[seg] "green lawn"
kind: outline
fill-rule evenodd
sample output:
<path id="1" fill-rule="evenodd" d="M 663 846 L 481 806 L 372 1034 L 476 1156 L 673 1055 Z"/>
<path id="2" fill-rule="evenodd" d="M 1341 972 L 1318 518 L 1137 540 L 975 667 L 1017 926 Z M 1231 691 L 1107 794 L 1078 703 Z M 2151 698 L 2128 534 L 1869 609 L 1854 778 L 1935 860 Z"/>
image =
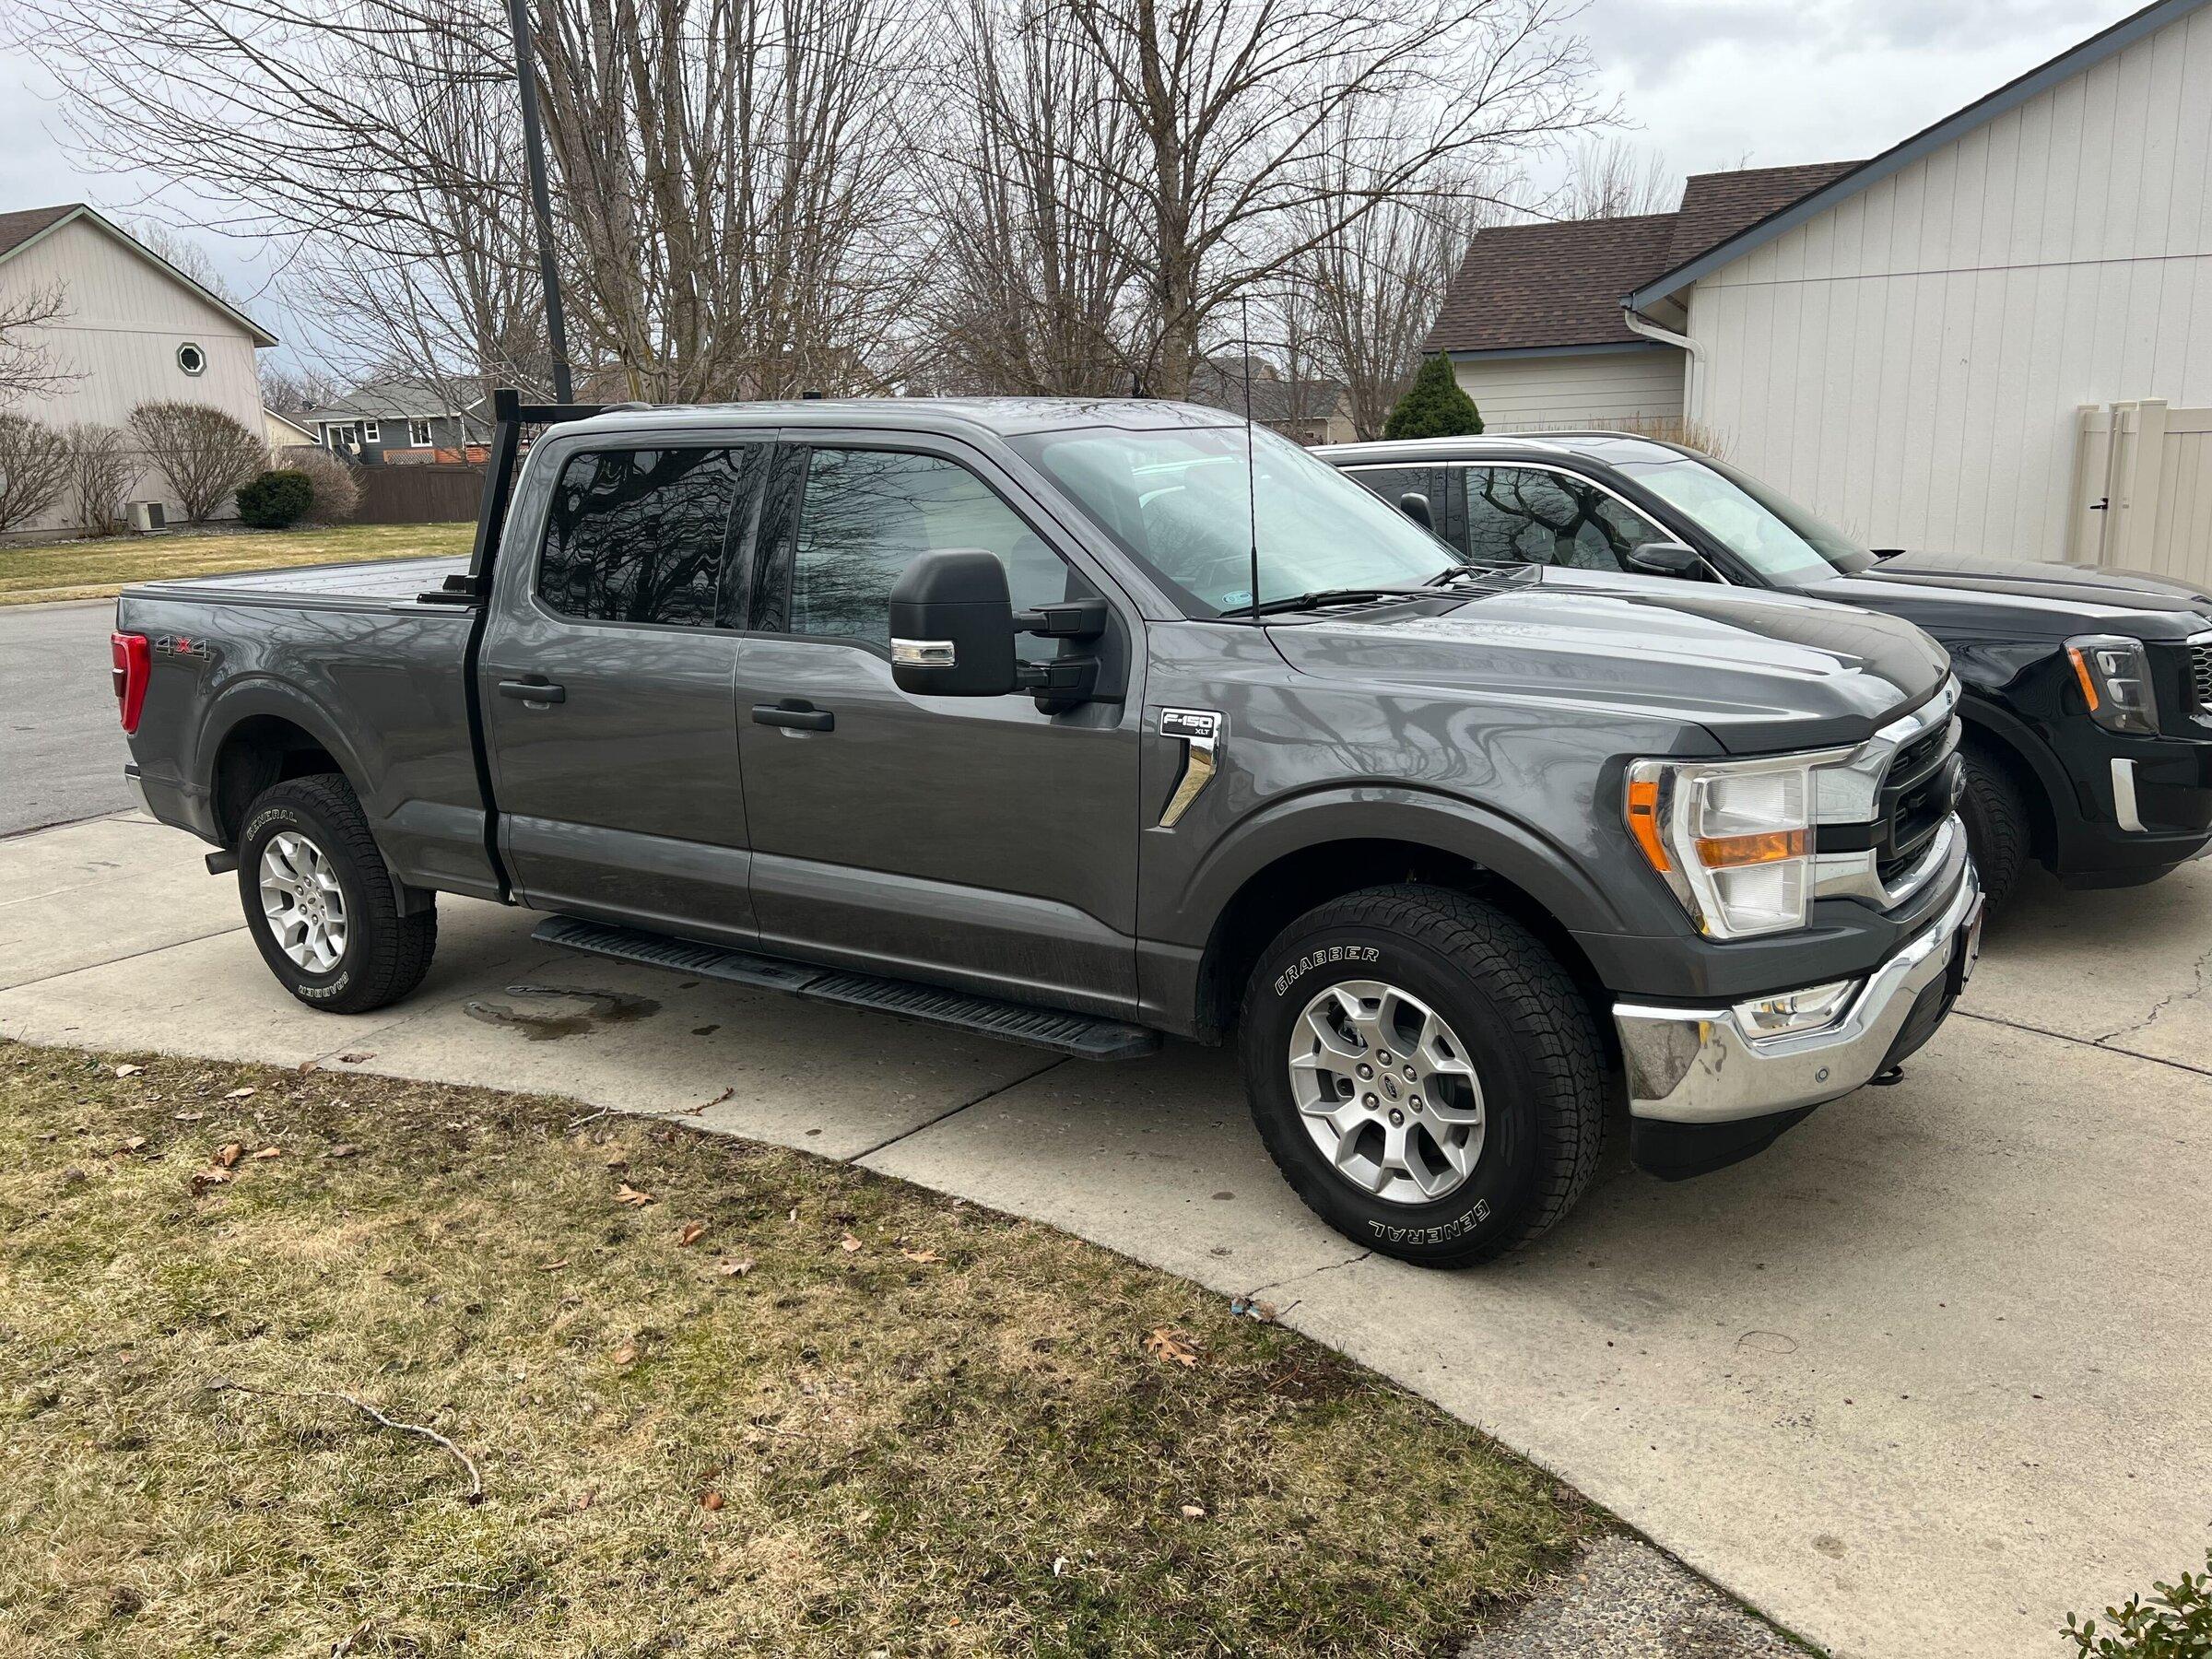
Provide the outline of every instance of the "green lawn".
<path id="1" fill-rule="evenodd" d="M 0 1628 L 6 1651 L 100 1655 L 364 1654 L 1446 1654 L 1604 1519 L 1462 1423 L 1274 1323 L 1071 1237 L 828 1161 L 537 1099 L 337 1074 L 0 1045 Z M 448 1438 L 380 1426 L 364 1407 Z"/>
<path id="2" fill-rule="evenodd" d="M 242 530 L 206 535 L 187 532 L 0 547 L 0 605 L 113 596 L 123 585 L 147 580 L 362 560 L 465 555 L 473 543 L 474 524 L 461 523 L 420 525 L 350 525 L 276 532 Z"/>

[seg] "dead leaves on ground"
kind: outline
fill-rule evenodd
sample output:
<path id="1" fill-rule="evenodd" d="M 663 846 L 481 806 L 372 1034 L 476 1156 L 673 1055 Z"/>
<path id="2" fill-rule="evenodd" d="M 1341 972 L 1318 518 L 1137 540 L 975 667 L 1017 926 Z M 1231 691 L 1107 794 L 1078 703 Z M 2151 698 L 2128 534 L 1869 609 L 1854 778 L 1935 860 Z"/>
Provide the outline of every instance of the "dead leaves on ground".
<path id="1" fill-rule="evenodd" d="M 619 1183 L 614 1201 L 618 1204 L 641 1208 L 657 1201 L 653 1194 L 640 1190 L 624 1181 Z"/>
<path id="2" fill-rule="evenodd" d="M 700 1221 L 685 1223 L 677 1235 L 676 1242 L 679 1248 L 689 1247 L 704 1237 L 708 1230 L 707 1222 Z"/>
<path id="3" fill-rule="evenodd" d="M 224 1170 L 233 1169 L 243 1156 L 245 1149 L 241 1142 L 229 1142 L 219 1147 L 213 1156 L 214 1164 Z"/>
<path id="4" fill-rule="evenodd" d="M 1188 1369 L 1194 1369 L 1200 1357 L 1197 1349 L 1183 1335 L 1168 1327 L 1156 1327 L 1144 1340 L 1143 1347 L 1146 1351 L 1163 1362 L 1178 1363 Z"/>

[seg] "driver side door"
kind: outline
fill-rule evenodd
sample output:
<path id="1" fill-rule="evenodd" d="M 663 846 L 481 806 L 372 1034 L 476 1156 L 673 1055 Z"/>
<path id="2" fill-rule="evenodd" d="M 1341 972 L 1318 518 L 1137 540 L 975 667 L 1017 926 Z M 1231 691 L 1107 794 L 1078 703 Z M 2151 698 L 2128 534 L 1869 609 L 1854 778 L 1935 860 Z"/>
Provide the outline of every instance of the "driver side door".
<path id="1" fill-rule="evenodd" d="M 1053 545 L 1054 529 L 1007 485 L 945 442 L 858 432 L 842 441 L 823 434 L 781 447 L 758 539 L 749 629 L 736 664 L 738 737 L 752 853 L 752 906 L 767 947 L 899 977 L 935 980 L 1018 998 L 1126 1016 L 1134 1003 L 1140 700 L 1096 701 L 1048 715 L 1027 695 L 976 698 L 907 694 L 894 684 L 889 658 L 888 593 L 916 554 L 948 548 L 983 548 L 1006 563 L 1017 609 L 1102 591 Z M 1023 654 L 1053 655 L 1057 644 L 1023 638 Z"/>

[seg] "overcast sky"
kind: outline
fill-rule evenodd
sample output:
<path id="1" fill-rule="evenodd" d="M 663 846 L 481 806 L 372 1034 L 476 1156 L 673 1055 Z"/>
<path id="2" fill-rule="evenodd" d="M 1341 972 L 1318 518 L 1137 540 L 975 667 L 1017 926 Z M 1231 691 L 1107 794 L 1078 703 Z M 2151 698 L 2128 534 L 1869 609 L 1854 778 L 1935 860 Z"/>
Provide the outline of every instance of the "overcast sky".
<path id="1" fill-rule="evenodd" d="M 1859 159 L 1878 151 L 2138 8 L 2127 0 L 1592 0 L 1580 20 L 1606 90 L 1618 97 L 1636 143 L 1656 148 L 1679 174 L 1729 167 Z M 80 174 L 65 154 L 47 87 L 25 53 L 0 49 L 0 211 L 80 198 L 124 213 L 141 211 L 147 182 Z M 220 270 L 279 334 L 293 333 L 269 298 L 255 303 L 274 274 L 251 248 L 202 237 Z"/>

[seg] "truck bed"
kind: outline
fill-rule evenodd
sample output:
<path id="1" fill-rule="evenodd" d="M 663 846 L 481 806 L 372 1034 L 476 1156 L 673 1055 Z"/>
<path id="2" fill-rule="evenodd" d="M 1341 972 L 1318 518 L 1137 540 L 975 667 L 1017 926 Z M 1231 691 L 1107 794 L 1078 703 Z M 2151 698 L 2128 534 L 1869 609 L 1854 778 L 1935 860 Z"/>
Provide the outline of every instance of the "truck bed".
<path id="1" fill-rule="evenodd" d="M 125 596 L 143 596 L 219 604 L 313 605 L 331 602 L 384 604 L 411 602 L 422 592 L 439 587 L 447 573 L 466 569 L 469 559 L 465 555 L 438 558 L 364 561 L 330 565 L 224 573 L 131 583 Z"/>

